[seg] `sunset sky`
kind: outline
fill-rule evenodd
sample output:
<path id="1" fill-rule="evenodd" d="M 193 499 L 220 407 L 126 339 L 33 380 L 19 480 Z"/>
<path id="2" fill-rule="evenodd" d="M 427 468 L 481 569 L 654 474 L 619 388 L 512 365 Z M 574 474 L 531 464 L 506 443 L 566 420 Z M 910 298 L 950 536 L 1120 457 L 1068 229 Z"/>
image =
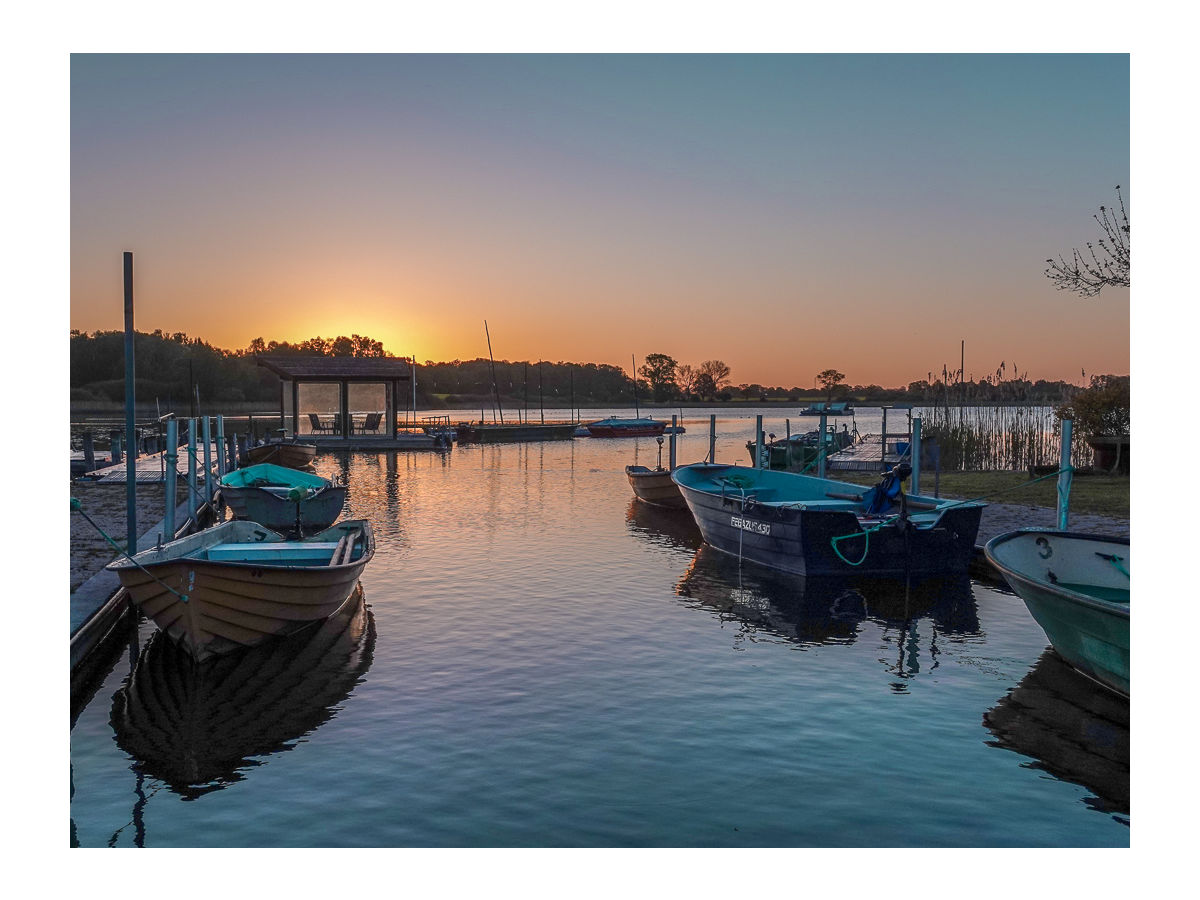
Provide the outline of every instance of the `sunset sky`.
<path id="1" fill-rule="evenodd" d="M 622 366 L 657 351 L 692 364 L 716 357 L 731 365 L 733 382 L 808 387 L 821 369 L 837 367 L 851 384 L 901 385 L 957 364 L 964 339 L 968 378 L 1015 365 L 1032 379 L 1130 372 L 1129 291 L 1108 289 L 1092 300 L 1057 291 L 1043 275 L 1046 259 L 1101 236 L 1092 214 L 1116 201 L 1116 184 L 1130 203 L 1130 76 L 1128 55 L 481 55 L 71 56 L 71 328 L 89 330 L 122 328 L 121 253 L 135 252 L 137 330 L 182 331 L 228 349 L 245 348 L 254 337 L 279 340 L 361 333 L 382 341 L 387 351 L 435 361 L 486 356 L 485 318 L 497 358 L 602 362 Z"/>

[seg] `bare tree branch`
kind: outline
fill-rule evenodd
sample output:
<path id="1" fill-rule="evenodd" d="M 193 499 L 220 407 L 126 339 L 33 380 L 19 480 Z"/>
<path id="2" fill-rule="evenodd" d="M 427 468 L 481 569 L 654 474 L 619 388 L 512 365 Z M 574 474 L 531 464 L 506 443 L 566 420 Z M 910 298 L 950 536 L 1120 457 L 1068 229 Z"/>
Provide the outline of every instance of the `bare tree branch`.
<path id="1" fill-rule="evenodd" d="M 1130 270 L 1129 219 L 1119 184 L 1116 188 L 1119 204 L 1119 211 L 1104 206 L 1100 206 L 1100 214 L 1092 216 L 1101 229 L 1103 236 L 1093 245 L 1090 241 L 1085 244 L 1090 261 L 1077 249 L 1072 249 L 1073 260 L 1069 263 L 1060 255 L 1057 261 L 1048 258 L 1045 274 L 1059 290 L 1069 290 L 1087 298 L 1097 295 L 1104 286 L 1130 286 Z"/>

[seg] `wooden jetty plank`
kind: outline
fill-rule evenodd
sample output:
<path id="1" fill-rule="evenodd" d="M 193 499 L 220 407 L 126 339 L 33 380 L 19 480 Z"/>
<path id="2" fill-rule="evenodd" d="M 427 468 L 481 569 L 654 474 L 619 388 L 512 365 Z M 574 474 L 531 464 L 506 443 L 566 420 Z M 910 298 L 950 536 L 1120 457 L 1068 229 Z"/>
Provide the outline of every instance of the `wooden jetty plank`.
<path id="1" fill-rule="evenodd" d="M 135 461 L 135 478 L 137 482 L 154 483 L 164 481 L 165 451 L 138 457 Z M 119 463 L 96 469 L 81 477 L 102 483 L 125 484 L 127 477 L 126 462 Z M 178 477 L 186 478 L 188 469 L 186 447 L 180 447 L 176 467 Z M 197 472 L 197 479 L 203 483 L 205 476 L 203 449 L 198 447 L 197 452 L 198 461 Z M 215 442 L 210 445 L 210 470 L 216 473 L 218 446 Z"/>
<path id="2" fill-rule="evenodd" d="M 894 466 L 900 462 L 903 457 L 894 453 L 883 454 L 882 436 L 878 434 L 867 434 L 859 442 L 829 455 L 827 462 L 827 471 L 880 471 Z M 889 433 L 887 438 L 906 438 L 908 435 L 896 435 Z"/>

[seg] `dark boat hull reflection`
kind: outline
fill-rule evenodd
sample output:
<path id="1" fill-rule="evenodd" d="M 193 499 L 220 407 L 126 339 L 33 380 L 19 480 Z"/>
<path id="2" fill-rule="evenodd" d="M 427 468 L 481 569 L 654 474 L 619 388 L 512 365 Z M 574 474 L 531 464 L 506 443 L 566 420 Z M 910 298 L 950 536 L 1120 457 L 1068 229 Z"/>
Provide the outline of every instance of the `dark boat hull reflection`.
<path id="1" fill-rule="evenodd" d="M 1034 765 L 1062 780 L 1083 786 L 1094 795 L 1085 802 L 1101 812 L 1129 815 L 1129 700 L 1102 688 L 1075 670 L 1051 649 L 1046 651 L 1022 681 L 983 716 L 983 723 L 997 738 L 989 745 L 1008 749 L 1037 760 Z"/>
<path id="2" fill-rule="evenodd" d="M 698 549 L 691 565 L 676 587 L 676 594 L 737 618 L 752 628 L 761 628 L 802 644 L 850 643 L 855 640 L 860 623 L 870 619 L 887 626 L 903 626 L 919 618 L 929 618 L 942 634 L 979 634 L 977 606 L 967 577 L 913 579 L 906 588 L 905 582 L 892 579 L 806 577 L 777 572 L 757 566 L 738 566 L 738 561 L 705 544 Z"/>
<path id="3" fill-rule="evenodd" d="M 253 758 L 292 749 L 298 739 L 330 719 L 369 669 L 375 647 L 374 619 L 358 588 L 358 596 L 332 617 L 301 632 L 247 650 L 197 663 L 185 650 L 158 631 L 151 637 L 124 686 L 114 695 L 111 719 L 119 747 L 137 760 L 138 772 L 165 782 L 174 792 L 191 799 L 243 779 L 245 770 L 260 763 Z"/>
<path id="4" fill-rule="evenodd" d="M 702 536 L 692 517 L 688 514 L 658 506 L 649 505 L 634 497 L 630 502 L 626 512 L 626 524 L 631 532 L 646 540 L 678 549 L 694 552 L 703 545 Z"/>

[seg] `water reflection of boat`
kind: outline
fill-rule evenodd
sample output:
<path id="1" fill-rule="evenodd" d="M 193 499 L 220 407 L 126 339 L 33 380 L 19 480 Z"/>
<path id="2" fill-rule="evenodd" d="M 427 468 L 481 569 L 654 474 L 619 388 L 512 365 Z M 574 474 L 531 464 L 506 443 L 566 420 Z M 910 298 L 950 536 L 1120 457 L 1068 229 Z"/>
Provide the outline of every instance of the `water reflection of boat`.
<path id="1" fill-rule="evenodd" d="M 185 650 L 158 631 L 152 635 L 124 686 L 114 697 L 111 720 L 119 747 L 138 761 L 139 772 L 163 781 L 175 792 L 191 799 L 243 779 L 245 770 L 262 762 L 254 758 L 293 749 L 298 739 L 329 720 L 370 668 L 375 644 L 375 623 L 360 590 L 348 608 L 313 628 L 258 647 L 196 663 Z"/>
<path id="2" fill-rule="evenodd" d="M 691 565 L 678 584 L 675 593 L 726 615 L 735 617 L 752 630 L 763 629 L 804 645 L 854 642 L 860 624 L 869 619 L 888 627 L 906 627 L 917 619 L 929 619 L 940 634 L 979 634 L 977 610 L 969 579 L 965 577 L 914 579 L 906 591 L 904 583 L 879 579 L 807 578 L 750 566 L 739 566 L 736 560 L 705 545 L 698 549 Z"/>
<path id="3" fill-rule="evenodd" d="M 702 537 L 692 518 L 664 508 L 648 505 L 635 498 L 630 501 L 626 514 L 626 522 L 630 531 L 655 543 L 664 544 L 672 548 L 685 550 L 693 552 L 702 546 Z"/>
<path id="4" fill-rule="evenodd" d="M 1129 702 L 1111 693 L 1097 690 L 1090 680 L 1073 669 L 1052 650 L 1047 650 L 1023 680 L 982 717 L 985 725 L 997 738 L 990 745 L 1012 750 L 1036 760 L 1035 766 L 1065 781 L 1081 785 L 1096 795 L 1086 802 L 1100 811 L 1129 814 Z"/>

